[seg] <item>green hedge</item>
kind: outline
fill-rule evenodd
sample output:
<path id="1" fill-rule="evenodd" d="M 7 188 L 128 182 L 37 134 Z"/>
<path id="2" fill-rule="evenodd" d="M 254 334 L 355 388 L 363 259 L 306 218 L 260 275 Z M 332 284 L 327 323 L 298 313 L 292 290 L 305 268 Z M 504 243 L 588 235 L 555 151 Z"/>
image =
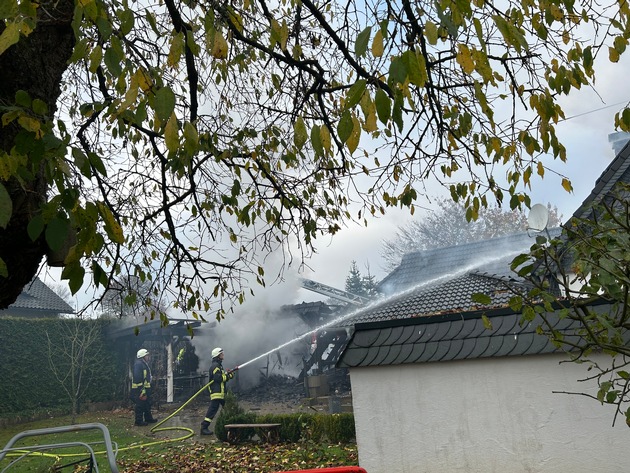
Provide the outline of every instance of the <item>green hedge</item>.
<path id="1" fill-rule="evenodd" d="M 56 377 L 51 367 L 51 362 L 62 373 L 68 373 L 70 369 L 70 358 L 65 354 L 73 336 L 84 334 L 96 324 L 97 337 L 84 355 L 85 365 L 85 377 L 82 382 L 89 380 L 85 394 L 81 401 L 101 402 L 120 398 L 126 365 L 111 348 L 111 342 L 105 340 L 101 329 L 105 322 L 98 320 L 64 319 L 59 318 L 41 319 L 33 319 L 2 317 L 0 321 L 0 380 L 0 417 L 10 417 L 16 413 L 53 411 L 63 406 L 71 406 L 71 400 Z"/>
<path id="2" fill-rule="evenodd" d="M 284 442 L 312 441 L 316 442 L 327 441 L 334 443 L 346 443 L 353 442 L 356 437 L 354 418 L 352 413 L 330 414 L 314 414 L 306 413 L 284 414 L 270 414 L 258 415 L 254 413 L 247 413 L 239 407 L 235 397 L 228 392 L 224 408 L 216 419 L 215 434 L 220 440 L 227 441 L 227 435 L 224 425 L 238 423 L 280 423 L 280 440 Z M 255 434 L 254 430 L 243 429 L 240 433 L 241 440 L 251 440 Z"/>

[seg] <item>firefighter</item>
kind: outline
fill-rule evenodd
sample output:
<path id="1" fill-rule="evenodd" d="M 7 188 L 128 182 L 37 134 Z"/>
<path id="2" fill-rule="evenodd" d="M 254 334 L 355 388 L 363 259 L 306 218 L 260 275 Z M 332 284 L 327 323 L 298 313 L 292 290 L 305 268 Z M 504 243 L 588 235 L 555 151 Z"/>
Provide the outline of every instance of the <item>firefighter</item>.
<path id="1" fill-rule="evenodd" d="M 138 350 L 133 369 L 132 386 L 131 384 L 130 398 L 135 404 L 135 426 L 144 426 L 158 421 L 151 415 L 151 400 L 152 388 L 151 383 L 152 379 L 151 372 L 149 365 L 150 354 L 145 348 Z"/>
<path id="2" fill-rule="evenodd" d="M 225 405 L 225 384 L 234 377 L 234 373 L 239 367 L 226 371 L 223 369 L 222 362 L 224 358 L 223 348 L 216 347 L 212 351 L 212 363 L 209 372 L 209 385 L 208 389 L 210 394 L 210 404 L 205 417 L 201 424 L 201 435 L 209 435 L 213 433 L 208 428 L 216 415 L 220 407 Z"/>

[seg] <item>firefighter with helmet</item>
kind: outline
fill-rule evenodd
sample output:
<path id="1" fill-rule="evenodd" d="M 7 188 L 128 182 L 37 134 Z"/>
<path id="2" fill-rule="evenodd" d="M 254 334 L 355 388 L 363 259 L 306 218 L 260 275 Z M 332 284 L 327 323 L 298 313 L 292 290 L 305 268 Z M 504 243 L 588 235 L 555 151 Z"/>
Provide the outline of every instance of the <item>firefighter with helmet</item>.
<path id="1" fill-rule="evenodd" d="M 225 402 L 225 386 L 226 382 L 232 379 L 238 367 L 227 371 L 224 370 L 222 364 L 224 357 L 223 349 L 219 347 L 212 349 L 212 363 L 209 372 L 209 385 L 208 389 L 210 394 L 210 403 L 205 417 L 201 423 L 201 435 L 209 435 L 213 433 L 209 429 L 211 422 L 216 415 L 220 407 L 224 406 Z"/>
<path id="2" fill-rule="evenodd" d="M 130 398 L 135 405 L 135 426 L 144 426 L 158 421 L 151 415 L 151 400 L 152 388 L 151 384 L 152 378 L 149 363 L 150 355 L 147 349 L 143 348 L 137 351 L 136 359 L 134 363 L 131 389 L 130 394 Z"/>

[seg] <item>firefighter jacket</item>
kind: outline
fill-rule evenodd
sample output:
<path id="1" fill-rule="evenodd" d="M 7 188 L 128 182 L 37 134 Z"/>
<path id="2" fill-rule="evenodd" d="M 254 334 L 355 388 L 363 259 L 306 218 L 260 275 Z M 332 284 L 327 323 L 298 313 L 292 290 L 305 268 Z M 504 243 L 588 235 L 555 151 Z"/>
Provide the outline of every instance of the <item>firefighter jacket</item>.
<path id="1" fill-rule="evenodd" d="M 144 359 L 135 359 L 133 370 L 132 384 L 131 386 L 132 392 L 143 392 L 146 394 L 150 393 L 152 377 L 150 368 Z"/>
<path id="2" fill-rule="evenodd" d="M 226 372 L 223 368 L 221 360 L 218 358 L 214 358 L 209 371 L 209 379 L 210 377 L 209 388 L 210 396 L 211 400 L 220 399 L 225 399 L 225 383 L 234 377 L 234 372 Z"/>

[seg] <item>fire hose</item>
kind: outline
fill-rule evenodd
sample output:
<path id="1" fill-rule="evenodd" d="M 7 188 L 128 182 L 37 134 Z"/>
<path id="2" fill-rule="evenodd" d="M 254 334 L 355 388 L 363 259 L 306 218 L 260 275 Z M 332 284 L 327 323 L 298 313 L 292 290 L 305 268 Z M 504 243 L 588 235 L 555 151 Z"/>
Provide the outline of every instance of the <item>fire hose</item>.
<path id="1" fill-rule="evenodd" d="M 151 442 L 124 447 L 115 449 L 117 452 L 126 451 L 166 443 L 176 442 L 186 440 L 194 435 L 195 431 L 190 428 L 181 426 L 160 427 L 165 423 L 174 417 L 196 398 L 201 393 L 208 389 L 213 380 L 211 380 L 202 387 L 184 403 L 172 413 L 168 416 L 154 425 L 150 430 L 153 433 L 169 431 L 183 431 L 187 433 L 180 437 L 163 439 Z M 60 461 L 63 458 L 69 458 L 83 456 L 83 454 L 72 453 L 62 454 L 56 454 L 41 452 L 33 453 L 29 453 L 40 456 L 53 458 Z M 16 450 L 6 456 L 23 456 L 27 451 Z M 240 365 L 230 370 L 226 370 L 229 375 L 240 369 Z M 107 454 L 107 450 L 95 451 L 93 455 L 100 455 Z"/>

